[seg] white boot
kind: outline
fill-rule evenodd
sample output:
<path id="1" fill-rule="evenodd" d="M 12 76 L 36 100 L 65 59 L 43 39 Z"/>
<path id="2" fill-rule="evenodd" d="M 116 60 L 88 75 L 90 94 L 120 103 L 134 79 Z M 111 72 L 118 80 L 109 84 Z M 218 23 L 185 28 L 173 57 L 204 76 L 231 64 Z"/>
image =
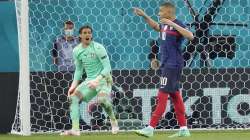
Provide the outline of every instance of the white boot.
<path id="1" fill-rule="evenodd" d="M 113 120 L 113 121 L 110 119 L 112 130 L 112 134 L 117 134 L 119 130 L 119 128 L 117 120 Z"/>
<path id="2" fill-rule="evenodd" d="M 71 129 L 73 130 L 67 130 L 61 133 L 60 135 L 65 136 L 80 136 L 80 131 L 79 130 L 75 130 Z"/>

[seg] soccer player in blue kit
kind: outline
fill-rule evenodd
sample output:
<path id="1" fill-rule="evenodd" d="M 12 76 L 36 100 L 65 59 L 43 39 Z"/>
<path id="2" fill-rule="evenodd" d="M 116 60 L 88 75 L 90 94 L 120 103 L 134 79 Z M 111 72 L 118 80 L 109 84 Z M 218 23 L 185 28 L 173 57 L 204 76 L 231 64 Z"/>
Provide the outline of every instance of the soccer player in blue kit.
<path id="1" fill-rule="evenodd" d="M 151 18 L 142 10 L 138 8 L 134 8 L 134 13 L 139 16 L 142 16 L 149 25 L 151 27 L 156 31 L 160 32 L 160 37 L 162 41 L 160 48 L 160 59 L 161 63 L 160 68 L 161 72 L 160 81 L 160 87 L 158 93 L 157 100 L 158 100 L 156 108 L 151 117 L 151 119 L 148 127 L 136 131 L 136 134 L 148 137 L 152 137 L 154 129 L 157 125 L 162 116 L 165 111 L 167 103 L 168 97 L 169 95 L 174 105 L 175 114 L 181 131 L 169 137 L 185 137 L 190 136 L 189 129 L 188 131 L 185 115 L 185 109 L 182 97 L 179 90 L 179 82 L 181 77 L 182 69 L 184 65 L 184 62 L 181 50 L 181 46 L 183 42 L 184 38 L 186 38 L 189 40 L 193 40 L 193 33 L 188 30 L 185 25 L 180 20 L 176 19 L 176 15 L 175 13 L 176 9 L 174 4 L 170 2 L 166 2 L 160 5 L 158 16 L 159 15 L 160 20 L 160 24 L 159 24 Z"/>

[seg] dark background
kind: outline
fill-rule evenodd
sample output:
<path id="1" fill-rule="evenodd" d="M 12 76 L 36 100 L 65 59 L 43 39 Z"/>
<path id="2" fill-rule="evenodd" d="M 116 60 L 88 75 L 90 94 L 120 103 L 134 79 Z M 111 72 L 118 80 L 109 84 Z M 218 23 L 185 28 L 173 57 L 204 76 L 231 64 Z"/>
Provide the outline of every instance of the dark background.
<path id="1" fill-rule="evenodd" d="M 18 89 L 18 73 L 9 73 L 5 72 L 7 73 L 0 73 L 0 89 L 1 93 L 0 100 L 0 133 L 5 133 L 10 132 L 12 123 L 13 123 L 14 118 L 15 114 L 16 105 Z"/>
<path id="2" fill-rule="evenodd" d="M 250 79 L 247 78 L 250 73 L 250 69 L 245 69 L 241 68 L 237 69 L 210 69 L 204 68 L 202 69 L 184 69 L 182 77 L 182 87 L 183 99 L 186 100 L 191 96 L 200 96 L 201 98 L 191 107 L 195 113 L 191 116 L 188 117 L 189 127 L 196 128 L 204 128 L 209 126 L 214 127 L 240 127 L 249 126 L 250 124 L 238 124 L 234 122 L 228 117 L 227 110 L 227 103 L 234 95 L 241 94 L 249 94 L 250 83 Z M 31 114 L 34 116 L 30 118 L 32 122 L 36 121 L 38 125 L 32 125 L 32 130 L 45 129 L 53 124 L 46 123 L 50 118 L 50 114 L 45 114 L 48 112 L 49 104 L 53 107 L 52 112 L 56 126 L 56 129 L 70 128 L 70 122 L 68 116 L 64 117 L 68 106 L 66 99 L 66 94 L 69 82 L 72 78 L 72 73 L 52 72 L 37 72 L 32 74 L 31 91 L 31 102 L 34 102 L 31 106 L 32 109 Z M 141 104 L 141 99 L 133 97 L 133 89 L 145 89 L 149 88 L 152 89 L 157 88 L 159 78 L 158 74 L 159 72 L 151 70 L 113 70 L 114 82 L 117 86 L 121 87 L 124 91 L 123 93 L 116 93 L 112 100 L 120 119 L 134 119 L 141 120 L 142 114 L 140 106 Z M 18 87 L 18 73 L 0 73 L 1 96 L 0 101 L 0 110 L 1 114 L 0 123 L 0 132 L 3 133 L 10 132 L 15 112 Z M 230 93 L 225 97 L 221 97 L 222 107 L 222 112 L 221 112 L 223 124 L 214 125 L 212 122 L 212 109 L 211 98 L 203 95 L 203 88 L 219 88 L 219 87 L 223 88 L 227 87 L 230 88 Z M 171 108 L 171 112 L 167 113 L 164 120 L 162 119 L 158 128 L 176 128 L 177 124 Z M 246 115 L 250 113 L 249 104 L 246 103 L 241 105 L 239 112 L 243 115 Z M 94 115 L 100 116 L 92 120 L 93 125 L 102 125 L 104 118 L 98 113 Z M 153 97 L 151 101 L 152 109 L 154 109 L 155 99 Z M 89 129 L 90 127 L 82 123 L 84 129 Z M 99 129 L 108 129 L 104 125 L 103 128 L 96 128 Z M 194 121 L 199 122 L 199 124 L 193 124 Z M 43 107 L 37 107 L 37 105 L 43 105 Z M 48 100 L 48 95 L 50 95 L 50 100 Z M 94 111 L 99 110 L 98 108 Z"/>

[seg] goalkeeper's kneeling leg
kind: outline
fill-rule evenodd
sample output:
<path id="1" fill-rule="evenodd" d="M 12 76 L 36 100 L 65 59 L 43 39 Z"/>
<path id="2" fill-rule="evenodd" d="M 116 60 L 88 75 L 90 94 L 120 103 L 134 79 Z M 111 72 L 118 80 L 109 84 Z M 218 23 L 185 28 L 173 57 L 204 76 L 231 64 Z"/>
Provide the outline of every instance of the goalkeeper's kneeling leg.
<path id="1" fill-rule="evenodd" d="M 70 115 L 72 122 L 72 129 L 75 130 L 79 130 L 79 102 L 80 100 L 78 96 L 74 95 L 72 96 L 70 96 Z"/>
<path id="2" fill-rule="evenodd" d="M 98 96 L 98 102 L 104 110 L 109 116 L 111 120 L 115 120 L 116 119 L 114 114 L 111 102 L 108 98 L 108 95 L 104 93 L 100 93 Z"/>
<path id="3" fill-rule="evenodd" d="M 69 97 L 70 99 L 70 115 L 72 122 L 72 130 L 68 130 L 61 133 L 60 135 L 66 135 L 66 136 L 70 135 L 73 136 L 71 135 L 76 136 L 80 136 L 79 125 L 79 104 L 80 98 L 76 95 L 75 94 Z"/>
<path id="4" fill-rule="evenodd" d="M 98 102 L 102 107 L 108 115 L 110 118 L 110 120 L 112 128 L 112 133 L 115 134 L 118 132 L 119 128 L 118 123 L 115 117 L 111 102 L 108 98 L 109 98 L 107 94 L 103 93 L 100 93 L 98 96 Z"/>

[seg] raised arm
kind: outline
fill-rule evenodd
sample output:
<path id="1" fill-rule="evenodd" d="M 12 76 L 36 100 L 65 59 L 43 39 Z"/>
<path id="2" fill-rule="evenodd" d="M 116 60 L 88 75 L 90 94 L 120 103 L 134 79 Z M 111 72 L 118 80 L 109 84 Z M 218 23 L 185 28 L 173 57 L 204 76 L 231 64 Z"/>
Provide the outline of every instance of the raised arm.
<path id="1" fill-rule="evenodd" d="M 191 41 L 192 40 L 194 39 L 193 33 L 187 29 L 182 27 L 179 25 L 168 19 L 164 18 L 165 19 L 161 19 L 160 21 L 162 24 L 166 24 L 173 27 L 174 28 L 184 37 Z"/>
<path id="2" fill-rule="evenodd" d="M 160 30 L 159 24 L 150 17 L 141 9 L 134 7 L 136 8 L 132 8 L 134 9 L 134 13 L 139 16 L 142 16 L 148 24 L 150 27 L 159 32 Z"/>

